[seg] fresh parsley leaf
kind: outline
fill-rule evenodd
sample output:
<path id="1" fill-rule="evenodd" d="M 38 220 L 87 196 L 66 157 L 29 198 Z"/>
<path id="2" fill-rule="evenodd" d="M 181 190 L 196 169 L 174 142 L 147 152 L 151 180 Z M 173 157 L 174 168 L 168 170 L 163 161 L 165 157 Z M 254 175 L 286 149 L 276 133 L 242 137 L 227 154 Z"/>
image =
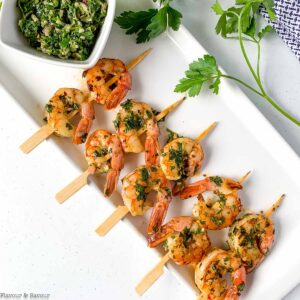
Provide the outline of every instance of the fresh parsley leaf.
<path id="1" fill-rule="evenodd" d="M 262 2 L 264 7 L 265 7 L 270 18 L 270 20 L 274 21 L 276 18 L 276 14 L 274 8 L 274 0 L 265 0 Z"/>
<path id="2" fill-rule="evenodd" d="M 177 31 L 179 28 L 181 23 L 181 19 L 183 16 L 180 12 L 176 10 L 169 6 L 168 9 L 168 26 L 174 30 L 175 31 Z"/>
<path id="3" fill-rule="evenodd" d="M 133 34 L 137 34 L 137 38 L 136 39 L 137 43 L 142 43 L 146 42 L 150 40 L 150 30 L 146 28 L 151 24 L 151 22 L 152 18 L 158 13 L 158 9 L 150 9 L 147 11 L 137 11 L 139 12 L 127 11 L 123 12 L 121 15 L 115 18 L 115 22 L 123 29 L 126 29 L 126 34 L 129 35 Z"/>
<path id="4" fill-rule="evenodd" d="M 181 79 L 179 83 L 175 88 L 175 92 L 184 92 L 188 91 L 189 96 L 192 97 L 198 95 L 200 92 L 202 87 L 205 82 L 212 82 L 208 87 L 213 90 L 213 93 L 217 94 L 219 90 L 220 78 L 222 74 L 221 73 L 218 68 L 216 61 L 214 57 L 210 55 L 204 55 L 204 57 L 197 60 L 193 62 L 189 65 L 189 69 L 185 73 L 186 77 Z"/>
<path id="5" fill-rule="evenodd" d="M 217 0 L 216 2 L 212 7 L 213 11 L 218 15 L 222 15 L 224 12 L 224 11 L 221 5 Z"/>
<path id="6" fill-rule="evenodd" d="M 260 32 L 257 33 L 259 34 L 257 34 L 260 40 L 268 33 L 270 32 L 274 32 L 274 28 L 273 30 L 272 26 L 268 25 L 267 26 L 263 28 Z"/>
<path id="7" fill-rule="evenodd" d="M 126 29 L 126 35 L 137 34 L 137 43 L 143 43 L 148 41 L 158 36 L 164 32 L 169 27 L 176 31 L 178 30 L 181 23 L 182 15 L 180 12 L 170 6 L 170 0 L 160 0 L 161 9 L 150 9 L 146 11 L 137 11 L 139 12 L 127 11 L 123 12 L 121 15 L 115 18 L 115 22 L 123 29 Z"/>
<path id="8" fill-rule="evenodd" d="M 167 24 L 167 22 L 168 16 L 167 18 L 168 12 L 168 6 L 161 8 L 157 13 L 151 20 L 151 23 L 148 25 L 147 30 L 149 30 L 149 39 L 154 38 L 158 36 L 164 32 L 166 30 L 168 22 Z"/>

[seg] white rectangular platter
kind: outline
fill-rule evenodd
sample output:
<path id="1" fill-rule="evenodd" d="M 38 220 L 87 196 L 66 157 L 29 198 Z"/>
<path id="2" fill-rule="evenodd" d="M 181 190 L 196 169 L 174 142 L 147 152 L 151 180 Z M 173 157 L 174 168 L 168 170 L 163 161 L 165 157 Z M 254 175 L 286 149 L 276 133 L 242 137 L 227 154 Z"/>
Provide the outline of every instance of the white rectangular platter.
<path id="1" fill-rule="evenodd" d="M 252 174 L 245 184 L 241 197 L 244 207 L 256 211 L 267 209 L 283 193 L 287 194 L 284 203 L 274 216 L 276 227 L 276 239 L 274 247 L 266 260 L 248 279 L 248 285 L 243 297 L 249 299 L 280 299 L 294 286 L 300 281 L 300 255 L 299 246 L 300 224 L 299 185 L 300 163 L 299 158 L 239 89 L 233 83 L 222 80 L 219 96 L 212 95 L 210 91 L 203 91 L 200 96 L 186 101 L 168 117 L 162 126 L 168 127 L 184 136 L 195 137 L 205 128 L 214 121 L 218 122 L 217 128 L 202 143 L 206 155 L 203 173 L 230 177 L 237 179 L 247 171 L 252 170 Z M 151 46 L 153 51 L 133 72 L 133 87 L 127 97 L 147 102 L 159 111 L 181 97 L 172 91 L 192 60 L 203 56 L 205 51 L 183 26 L 178 32 L 169 32 L 145 45 L 137 45 L 133 37 L 125 36 L 124 32 L 115 24 L 102 57 L 115 57 L 127 62 Z M 43 64 L 23 56 L 0 46 L 0 82 L 35 123 L 29 124 L 27 128 L 21 128 L 24 132 L 24 140 L 42 124 L 44 104 L 59 87 L 82 87 L 81 71 Z M 66 139 L 51 137 L 46 143 L 53 144 L 61 156 L 72 162 L 76 168 L 73 173 L 76 178 L 86 167 L 82 146 L 74 146 Z M 57 164 L 57 178 L 49 178 L 57 190 L 49 191 L 48 197 L 54 201 L 54 194 L 73 178 L 64 175 L 64 170 L 68 165 L 61 161 L 49 161 L 50 164 Z M 176 215 L 190 215 L 194 199 L 183 201 L 174 198 L 165 221 Z M 121 204 L 120 187 L 110 201 L 102 196 L 104 176 L 93 179 L 88 188 L 97 190 L 99 205 L 103 200 L 114 206 Z M 116 111 L 106 112 L 98 105 L 96 111 L 96 120 L 92 129 L 101 128 L 113 130 L 112 120 Z M 169 262 L 168 268 L 191 289 L 195 289 L 192 270 L 186 267 L 178 267 Z M 145 230 L 150 213 L 142 217 L 127 217 L 125 222 L 135 230 L 137 237 L 142 235 L 146 248 Z M 126 8 L 133 10 L 151 6 L 150 1 L 137 1 L 119 1 L 117 14 Z M 122 173 L 121 177 L 144 161 L 142 155 L 129 155 L 125 158 L 127 163 Z M 225 239 L 221 234 L 212 234 L 215 244 L 221 246 Z M 87 216 L 76 209 L 77 218 L 84 222 Z M 99 214 L 99 224 L 108 216 Z M 72 198 L 65 205 L 72 206 Z M 56 206 L 57 212 L 63 208 Z M 64 213 L 73 213 L 65 209 Z"/>

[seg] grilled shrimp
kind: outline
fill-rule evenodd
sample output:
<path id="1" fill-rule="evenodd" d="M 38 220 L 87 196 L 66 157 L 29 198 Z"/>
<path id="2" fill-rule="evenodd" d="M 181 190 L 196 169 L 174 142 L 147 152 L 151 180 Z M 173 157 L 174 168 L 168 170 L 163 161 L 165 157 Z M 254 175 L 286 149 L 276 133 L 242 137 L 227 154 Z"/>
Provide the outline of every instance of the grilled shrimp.
<path id="1" fill-rule="evenodd" d="M 164 248 L 168 253 L 170 257 L 176 264 L 180 265 L 195 264 L 199 262 L 210 247 L 210 241 L 205 229 L 201 228 L 201 224 L 196 220 L 194 218 L 185 216 L 175 217 L 170 221 L 161 227 L 160 231 L 156 232 L 148 239 L 148 243 L 149 247 L 155 247 L 164 242 Z"/>
<path id="2" fill-rule="evenodd" d="M 202 299 L 213 300 L 235 300 L 239 299 L 239 294 L 244 288 L 246 281 L 246 273 L 245 269 L 242 265 L 240 258 L 232 252 L 219 249 L 214 249 L 203 258 L 202 260 L 197 266 L 195 270 L 195 282 L 202 294 Z M 226 273 L 230 273 L 231 277 L 232 285 L 228 287 L 226 278 L 224 278 Z"/>
<path id="3" fill-rule="evenodd" d="M 85 101 L 85 97 L 84 93 L 77 89 L 73 88 L 60 88 L 48 102 L 45 108 L 45 117 L 49 125 L 54 129 L 56 134 L 65 137 L 72 137 L 75 131 L 74 126 L 70 123 L 70 119 L 76 115 L 80 110 Z"/>
<path id="4" fill-rule="evenodd" d="M 160 168 L 153 166 L 140 166 L 126 176 L 122 179 L 122 195 L 124 203 L 133 216 L 139 215 L 143 215 L 153 204 L 151 200 L 146 198 L 151 191 L 157 191 L 157 200 L 154 206 L 147 231 L 150 234 L 159 230 L 167 212 L 169 204 L 172 200 L 171 191 L 171 185 L 164 175 Z"/>
<path id="5" fill-rule="evenodd" d="M 180 137 L 173 140 L 164 146 L 161 153 L 160 158 L 160 164 L 163 171 L 168 180 L 177 180 L 184 179 L 188 177 L 192 177 L 196 175 L 197 171 L 199 171 L 202 165 L 204 157 L 204 153 L 202 148 L 200 144 L 189 138 Z"/>
<path id="6" fill-rule="evenodd" d="M 193 214 L 200 222 L 203 228 L 213 230 L 219 230 L 230 226 L 233 222 L 241 210 L 241 202 L 237 190 L 242 189 L 242 185 L 240 183 L 228 178 L 222 178 L 218 176 L 211 176 L 185 187 L 180 194 L 180 199 L 185 199 L 193 196 L 198 195 L 198 201 L 193 208 Z M 203 199 L 202 193 L 207 191 L 211 191 L 213 197 L 209 199 L 213 201 L 213 202 L 209 204 Z"/>
<path id="7" fill-rule="evenodd" d="M 273 245 L 275 229 L 274 230 L 274 225 L 271 219 L 262 214 L 246 214 L 234 222 L 229 232 L 228 243 L 230 248 L 234 251 L 239 254 L 246 269 L 248 274 L 251 271 L 260 264 Z"/>
<path id="8" fill-rule="evenodd" d="M 114 134 L 112 134 L 108 131 L 101 129 L 99 129 L 92 133 L 89 137 L 85 145 L 86 150 L 85 151 L 86 158 L 89 166 L 89 170 L 91 174 L 100 173 L 107 173 L 106 183 L 104 188 L 104 192 L 105 196 L 110 196 L 114 191 L 116 187 L 118 180 L 120 172 L 124 166 L 124 155 L 121 144 L 118 137 Z"/>
<path id="9" fill-rule="evenodd" d="M 95 66 L 88 70 L 84 71 L 83 76 L 85 79 L 88 88 L 90 92 L 90 101 L 95 101 L 98 103 L 103 104 L 105 108 L 109 110 L 117 107 L 119 103 L 123 100 L 127 93 L 131 89 L 132 83 L 132 79 L 130 74 L 126 67 L 122 61 L 118 59 L 112 59 L 104 58 L 99 60 Z M 118 80 L 110 86 L 107 84 L 109 80 L 114 77 L 118 77 Z"/>
<path id="10" fill-rule="evenodd" d="M 246 214 L 235 221 L 229 231 L 228 246 L 240 256 L 248 274 L 261 263 L 269 252 L 273 244 L 274 240 L 275 230 L 274 225 L 270 217 L 273 212 L 279 207 L 285 195 L 281 195 L 281 196 L 266 213 L 257 214 L 251 213 Z"/>
<path id="11" fill-rule="evenodd" d="M 159 147 L 158 140 L 159 130 L 152 108 L 148 104 L 131 100 L 128 100 L 122 104 L 121 103 L 121 108 L 116 117 L 114 121 L 114 125 L 118 135 L 120 138 L 124 151 L 128 153 L 128 152 L 139 153 L 144 151 L 144 146 L 140 139 L 140 137 L 146 130 L 147 134 L 145 146 L 145 156 L 147 165 L 153 165 L 157 164 L 158 157 L 159 153 Z"/>
<path id="12" fill-rule="evenodd" d="M 89 132 L 92 126 L 95 115 L 94 107 L 92 102 L 87 101 L 82 104 L 81 111 L 81 115 L 82 117 L 77 126 L 73 136 L 73 143 L 76 144 L 80 144 L 85 142 L 87 138 Z"/>

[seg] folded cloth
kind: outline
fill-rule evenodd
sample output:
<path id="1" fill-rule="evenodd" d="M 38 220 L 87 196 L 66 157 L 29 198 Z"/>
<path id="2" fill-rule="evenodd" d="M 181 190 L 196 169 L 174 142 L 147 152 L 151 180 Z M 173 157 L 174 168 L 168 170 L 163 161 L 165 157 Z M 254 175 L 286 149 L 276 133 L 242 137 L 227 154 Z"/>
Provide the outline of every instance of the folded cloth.
<path id="1" fill-rule="evenodd" d="M 267 20 L 269 24 L 275 29 L 278 34 L 291 49 L 300 62 L 300 0 L 274 0 L 274 7 L 276 14 L 276 20 L 271 22 L 265 9 L 260 10 L 262 14 Z"/>

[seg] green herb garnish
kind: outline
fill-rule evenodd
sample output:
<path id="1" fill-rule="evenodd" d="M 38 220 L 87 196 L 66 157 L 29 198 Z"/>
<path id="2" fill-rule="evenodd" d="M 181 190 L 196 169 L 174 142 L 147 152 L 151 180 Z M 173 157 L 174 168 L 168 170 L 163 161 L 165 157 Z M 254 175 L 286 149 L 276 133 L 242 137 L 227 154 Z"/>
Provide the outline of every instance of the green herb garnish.
<path id="1" fill-rule="evenodd" d="M 104 0 L 88 0 L 84 1 L 78 0 L 18 0 L 17 4 L 22 16 L 18 23 L 20 30 L 28 41 L 30 45 L 40 51 L 49 55 L 65 59 L 71 58 L 77 60 L 84 60 L 88 58 L 94 46 L 96 39 L 104 21 L 107 11 L 107 2 Z"/>
<path id="2" fill-rule="evenodd" d="M 128 100 L 122 103 L 121 106 L 121 107 L 125 109 L 125 111 L 128 111 L 126 112 L 130 111 L 133 106 L 131 99 L 128 99 Z"/>
<path id="3" fill-rule="evenodd" d="M 48 113 L 52 113 L 54 106 L 50 104 L 47 104 L 46 106 L 46 110 Z"/>
<path id="4" fill-rule="evenodd" d="M 97 157 L 102 157 L 108 154 L 108 148 L 104 147 L 98 150 L 95 150 L 94 152 L 94 156 Z"/>
<path id="5" fill-rule="evenodd" d="M 135 189 L 136 187 L 137 199 L 138 201 L 142 201 L 146 200 L 146 196 L 147 196 L 146 194 L 145 187 L 139 184 L 136 184 L 136 185 Z"/>
<path id="6" fill-rule="evenodd" d="M 209 88 L 213 90 L 213 93 L 218 94 L 221 78 L 226 78 L 234 81 L 242 85 L 263 98 L 271 104 L 276 110 L 298 126 L 300 126 L 300 121 L 291 115 L 276 103 L 267 93 L 263 85 L 260 72 L 261 49 L 261 41 L 266 34 L 273 31 L 272 27 L 268 25 L 259 31 L 256 22 L 259 8 L 261 5 L 265 7 L 271 20 L 275 19 L 274 3 L 273 0 L 236 0 L 236 5 L 225 10 L 218 1 L 212 6 L 213 11 L 220 17 L 215 28 L 217 34 L 219 34 L 224 38 L 238 40 L 245 61 L 257 85 L 255 88 L 242 80 L 233 76 L 224 74 L 219 69 L 216 60 L 212 55 L 205 55 L 189 65 L 189 69 L 185 72 L 185 76 L 175 88 L 175 92 L 188 92 L 189 96 L 195 96 L 199 94 L 204 83 L 209 83 Z M 245 41 L 254 43 L 257 47 L 257 57 L 256 66 L 250 61 L 245 46 Z"/>
<path id="7" fill-rule="evenodd" d="M 142 168 L 141 171 L 141 178 L 143 181 L 147 181 L 149 177 L 149 174 L 147 168 Z"/>
<path id="8" fill-rule="evenodd" d="M 221 186 L 223 182 L 222 178 L 218 176 L 210 176 L 209 179 L 210 181 L 215 183 L 217 186 Z"/>
<path id="9" fill-rule="evenodd" d="M 176 31 L 178 30 L 181 23 L 182 14 L 170 6 L 170 2 L 173 0 L 164 0 L 160 2 L 160 9 L 151 9 L 144 11 L 139 11 L 135 12 L 131 11 L 125 11 L 119 16 L 115 18 L 115 21 L 121 28 L 126 30 L 126 35 L 137 34 L 136 43 L 143 43 L 148 41 L 158 36 L 164 32 L 169 27 Z"/>

